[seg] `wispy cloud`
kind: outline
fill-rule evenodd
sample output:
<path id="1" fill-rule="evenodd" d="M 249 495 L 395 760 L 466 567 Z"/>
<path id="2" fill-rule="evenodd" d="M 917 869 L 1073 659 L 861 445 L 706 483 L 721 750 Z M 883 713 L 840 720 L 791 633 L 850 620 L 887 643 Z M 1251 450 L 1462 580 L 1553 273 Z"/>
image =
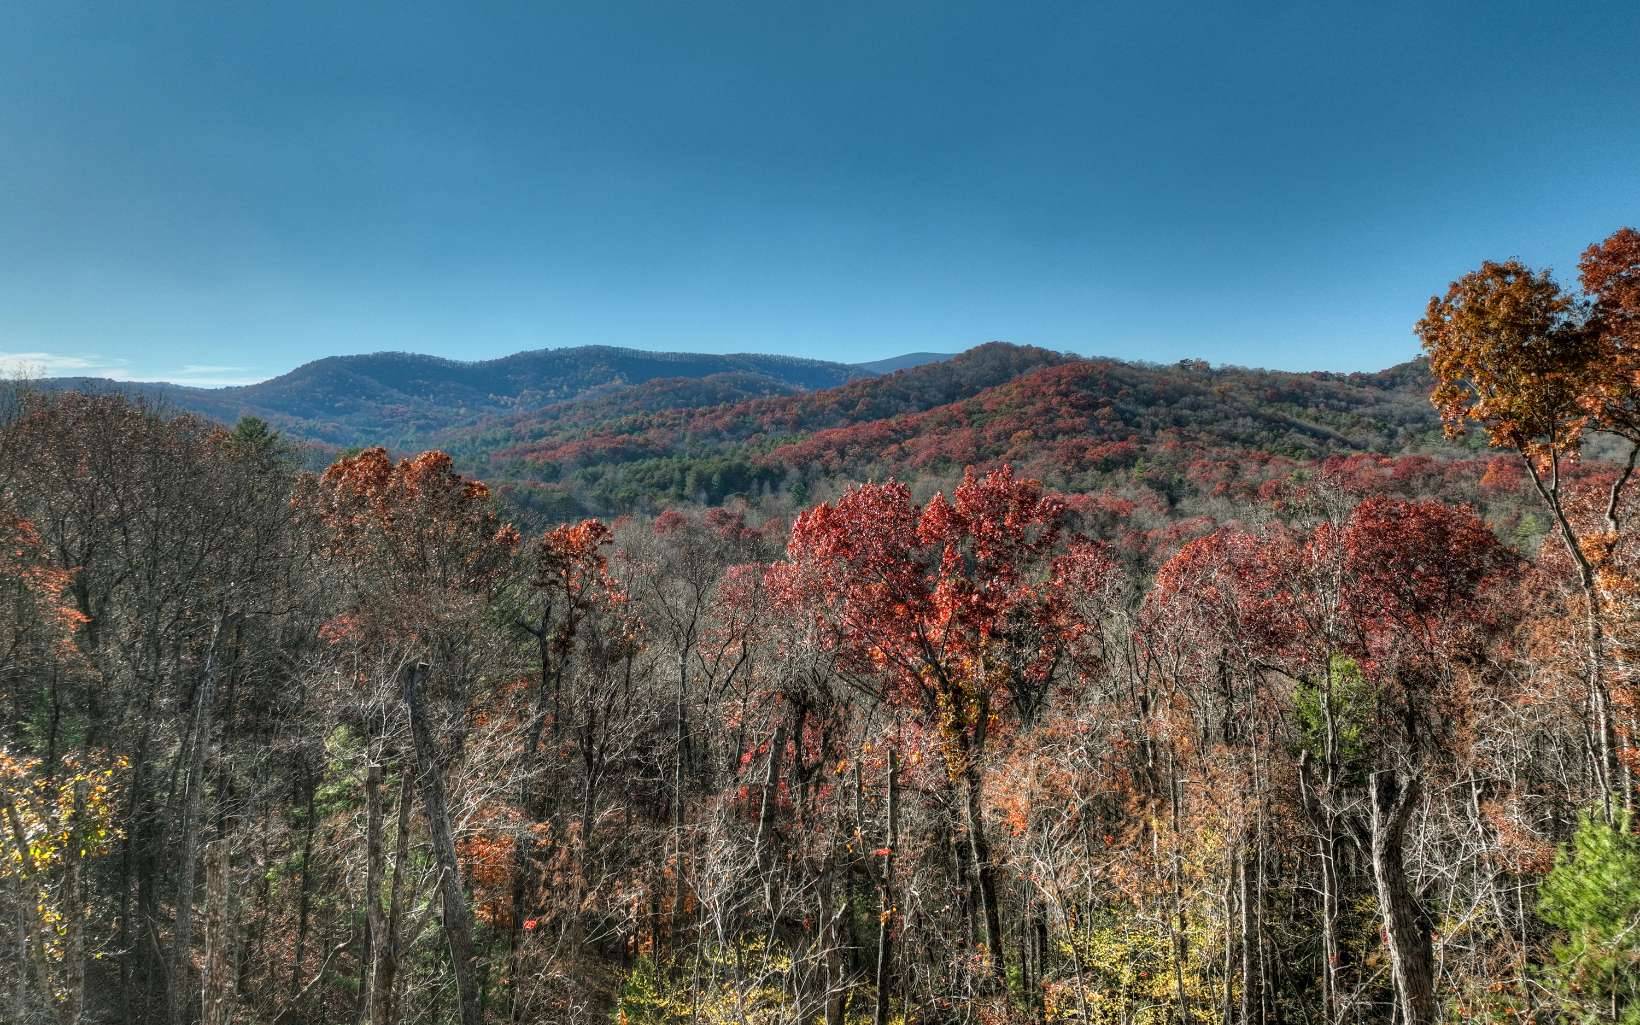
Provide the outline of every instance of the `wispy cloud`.
<path id="1" fill-rule="evenodd" d="M 239 386 L 263 381 L 267 375 L 259 374 L 244 366 L 211 364 L 187 364 L 175 369 L 150 370 L 146 368 L 133 368 L 127 360 L 94 355 L 55 353 L 43 351 L 0 351 L 0 378 L 92 377 L 118 381 L 159 381 L 204 388 Z"/>
<path id="2" fill-rule="evenodd" d="M 187 364 L 162 379 L 175 383 L 197 387 L 227 387 L 251 384 L 266 379 L 266 375 L 258 375 L 245 366 Z"/>
<path id="3" fill-rule="evenodd" d="M 129 369 L 125 361 L 94 356 L 32 351 L 20 352 L 0 351 L 0 376 L 8 378 L 34 378 L 76 376 L 100 377 L 118 380 L 130 379 Z"/>

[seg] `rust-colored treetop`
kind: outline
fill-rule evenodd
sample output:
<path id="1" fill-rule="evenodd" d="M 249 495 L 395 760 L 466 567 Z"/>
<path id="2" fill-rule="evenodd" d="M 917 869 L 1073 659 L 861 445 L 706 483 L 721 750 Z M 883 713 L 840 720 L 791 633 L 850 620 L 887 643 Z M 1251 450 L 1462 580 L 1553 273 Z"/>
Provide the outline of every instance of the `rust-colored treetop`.
<path id="1" fill-rule="evenodd" d="M 1588 401 L 1603 428 L 1633 440 L 1640 439 L 1640 318 L 1640 231 L 1626 227 L 1585 250 L 1580 261 L 1580 280 L 1592 306 L 1591 324 L 1599 341 L 1598 368 L 1594 392 Z"/>
<path id="2" fill-rule="evenodd" d="M 1482 423 L 1493 446 L 1516 448 L 1534 454 L 1576 448 L 1592 412 L 1584 405 L 1594 386 L 1600 349 L 1597 334 L 1589 329 L 1585 305 L 1561 288 L 1547 271 L 1536 271 L 1515 260 L 1498 263 L 1490 261 L 1451 284 L 1444 296 L 1431 297 L 1426 314 L 1415 328 L 1429 354 L 1431 370 L 1437 382 L 1432 397 L 1450 436 L 1460 434 L 1467 419 Z"/>
<path id="3" fill-rule="evenodd" d="M 537 574 L 536 583 L 538 587 L 559 590 L 572 596 L 596 585 L 613 591 L 617 587 L 609 577 L 607 559 L 602 549 L 612 544 L 613 534 L 608 526 L 596 519 L 584 519 L 578 523 L 561 525 L 546 532 L 540 539 L 536 549 Z"/>
<path id="4" fill-rule="evenodd" d="M 1562 289 L 1547 270 L 1533 270 L 1517 260 L 1486 263 L 1451 284 L 1444 296 L 1433 297 L 1416 329 L 1428 354 L 1436 385 L 1431 397 L 1451 435 L 1461 434 L 1465 420 L 1481 422 L 1494 446 L 1515 448 L 1532 457 L 1577 452 L 1585 430 L 1605 430 L 1633 439 L 1640 438 L 1640 412 L 1635 402 L 1640 376 L 1640 232 L 1625 227 L 1584 251 L 1579 265 L 1582 296 Z"/>
<path id="5" fill-rule="evenodd" d="M 917 667 L 925 660 L 973 659 L 1024 610 L 1042 604 L 1045 581 L 1030 579 L 1033 570 L 1047 571 L 1049 558 L 1061 536 L 1064 507 L 1059 497 L 1045 494 L 1037 481 L 1016 479 L 1007 466 L 977 477 L 971 469 L 949 499 L 939 493 L 921 509 L 912 503 L 908 487 L 895 482 L 861 485 L 833 504 L 822 504 L 801 515 L 793 528 L 787 562 L 776 567 L 771 586 L 778 599 L 793 607 L 804 601 L 834 610 L 846 645 L 890 664 Z"/>
<path id="6" fill-rule="evenodd" d="M 380 446 L 338 459 L 315 481 L 309 481 L 294 501 L 312 512 L 327 529 L 331 553 L 357 558 L 370 548 L 387 557 L 396 570 L 422 582 L 437 580 L 441 585 L 483 589 L 502 568 L 520 539 L 517 529 L 500 518 L 483 483 L 458 475 L 446 453 L 431 451 L 395 463 Z"/>
<path id="7" fill-rule="evenodd" d="M 1640 344 L 1640 290 L 1640 231 L 1629 226 L 1615 232 L 1602 242 L 1590 245 L 1581 256 L 1579 267 L 1583 289 L 1595 300 L 1597 317 L 1608 332 L 1622 334 L 1629 346 Z"/>

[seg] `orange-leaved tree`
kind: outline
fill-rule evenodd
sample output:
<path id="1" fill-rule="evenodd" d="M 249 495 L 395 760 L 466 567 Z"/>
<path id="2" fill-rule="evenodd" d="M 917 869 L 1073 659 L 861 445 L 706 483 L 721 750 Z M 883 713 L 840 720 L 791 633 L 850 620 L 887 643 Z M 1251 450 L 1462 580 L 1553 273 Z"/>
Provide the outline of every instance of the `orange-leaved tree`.
<path id="1" fill-rule="evenodd" d="M 327 625 L 326 638 L 334 643 L 347 642 L 396 674 L 412 739 L 416 774 L 437 865 L 443 924 L 451 954 L 463 1025 L 479 1025 L 482 1018 L 481 991 L 471 909 L 456 846 L 445 776 L 470 724 L 472 680 L 483 670 L 479 640 L 487 607 L 510 568 L 520 535 L 497 515 L 486 486 L 455 473 L 448 455 L 433 451 L 394 463 L 379 446 L 338 460 L 319 477 L 303 480 L 293 501 L 313 519 L 322 539 L 323 552 L 336 569 L 341 613 Z M 398 947 L 392 918 L 383 924 L 377 911 L 377 878 L 372 879 L 368 898 L 372 960 L 371 1018 L 378 1021 L 377 1001 L 390 997 L 392 960 Z M 371 875 L 379 877 L 379 840 L 372 838 Z"/>
<path id="2" fill-rule="evenodd" d="M 1640 454 L 1640 360 L 1635 351 L 1640 322 L 1640 234 L 1626 227 L 1585 251 L 1580 268 L 1585 296 L 1564 291 L 1547 271 L 1533 270 L 1517 260 L 1487 263 L 1452 283 L 1444 295 L 1432 297 L 1416 329 L 1425 347 L 1436 382 L 1431 396 L 1451 436 L 1461 433 L 1467 420 L 1481 423 L 1491 445 L 1517 450 L 1574 566 L 1583 600 L 1588 703 L 1594 743 L 1591 766 L 1609 813 L 1622 757 L 1612 706 L 1604 589 L 1599 578 L 1622 529 L 1623 499 Z M 1564 468 L 1581 455 L 1586 434 L 1607 431 L 1629 442 L 1626 463 L 1605 489 L 1603 527 L 1580 530 L 1569 514 Z"/>

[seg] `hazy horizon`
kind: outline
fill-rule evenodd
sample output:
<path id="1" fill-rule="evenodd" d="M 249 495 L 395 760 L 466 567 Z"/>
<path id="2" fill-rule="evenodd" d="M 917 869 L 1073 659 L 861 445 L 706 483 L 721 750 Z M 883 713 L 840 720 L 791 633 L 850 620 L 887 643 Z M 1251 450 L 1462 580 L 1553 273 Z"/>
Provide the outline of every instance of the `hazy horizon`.
<path id="1" fill-rule="evenodd" d="M 952 358 L 979 346 L 995 343 L 1023 345 L 998 338 L 956 350 L 941 352 L 925 350 L 886 353 L 857 360 L 835 360 L 778 352 L 733 351 L 720 353 L 595 344 L 538 347 L 491 357 L 462 358 L 442 356 L 432 353 L 393 349 L 331 354 L 278 370 L 264 377 L 220 383 L 201 383 L 195 380 L 127 376 L 120 368 L 112 368 L 114 373 L 68 370 L 58 373 L 46 373 L 47 362 L 30 359 L 48 354 L 6 354 L 0 365 L 0 379 L 29 380 L 72 379 L 104 380 L 112 384 L 168 385 L 204 389 L 247 387 L 273 380 L 325 359 L 382 356 L 425 357 L 458 364 L 493 363 L 535 352 L 548 352 L 600 348 L 669 355 L 776 356 L 862 368 L 907 357 Z M 1207 361 L 1213 368 L 1279 372 L 1376 373 L 1420 358 L 1423 353 L 1411 352 L 1403 360 L 1364 370 L 1327 370 L 1323 368 L 1284 368 L 1229 361 Z M 1120 357 L 1101 352 L 1081 353 L 1039 345 L 1035 347 L 1091 359 L 1117 359 L 1128 363 L 1164 366 L 1197 357 L 1186 356 L 1176 360 L 1154 360 L 1141 357 Z M 208 375 L 225 368 L 191 368 Z"/>

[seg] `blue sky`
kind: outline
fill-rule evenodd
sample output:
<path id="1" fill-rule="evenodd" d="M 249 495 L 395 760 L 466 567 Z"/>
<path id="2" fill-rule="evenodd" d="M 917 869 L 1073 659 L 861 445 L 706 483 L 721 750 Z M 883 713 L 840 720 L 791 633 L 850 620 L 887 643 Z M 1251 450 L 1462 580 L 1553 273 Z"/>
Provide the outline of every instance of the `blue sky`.
<path id="1" fill-rule="evenodd" d="M 1428 295 L 1484 258 L 1517 255 L 1572 277 L 1580 247 L 1640 217 L 1640 3 L 821 3 L 235 4 L 84 4 L 52 0 L 0 8 L 0 367 L 220 384 L 266 377 L 322 355 L 398 348 L 473 360 L 536 347 L 597 343 L 697 351 L 766 351 L 854 361 L 1001 339 L 1126 358 L 1207 360 L 1295 369 L 1377 369 L 1415 354 L 1410 328 Z"/>

